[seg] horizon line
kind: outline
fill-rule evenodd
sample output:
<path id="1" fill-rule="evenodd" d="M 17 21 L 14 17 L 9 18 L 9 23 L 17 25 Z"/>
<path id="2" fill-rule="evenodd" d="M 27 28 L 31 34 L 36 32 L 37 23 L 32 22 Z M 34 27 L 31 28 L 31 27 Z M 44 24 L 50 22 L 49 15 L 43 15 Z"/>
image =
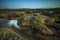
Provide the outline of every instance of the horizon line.
<path id="1" fill-rule="evenodd" d="M 0 8 L 1 9 L 51 9 L 49 8 Z M 56 8 L 60 8 L 60 7 L 53 7 Z M 53 8 L 52 6 L 51 8 Z"/>

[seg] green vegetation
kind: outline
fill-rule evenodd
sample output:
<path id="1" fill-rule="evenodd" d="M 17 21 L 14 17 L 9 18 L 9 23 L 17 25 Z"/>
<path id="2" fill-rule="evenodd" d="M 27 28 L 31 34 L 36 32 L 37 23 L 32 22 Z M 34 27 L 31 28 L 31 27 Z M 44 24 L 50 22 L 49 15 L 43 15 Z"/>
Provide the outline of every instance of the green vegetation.
<path id="1" fill-rule="evenodd" d="M 5 19 L 12 20 L 12 19 L 16 19 L 22 16 L 24 16 L 24 17 L 22 18 L 21 23 L 19 24 L 23 28 L 24 32 L 22 31 L 22 34 L 21 35 L 16 32 L 13 29 L 10 29 L 10 28 L 4 28 L 4 27 L 1 28 L 0 26 L 0 40 L 59 40 L 60 39 L 60 11 L 59 11 L 60 9 L 0 9 L 0 18 L 5 18 Z M 49 13 L 49 11 L 52 11 L 53 13 Z M 26 14 L 29 14 L 28 16 Z M 32 17 L 31 15 L 33 15 Z M 29 17 L 31 17 L 30 19 Z M 30 14 L 32 14 L 30 15 Z M 24 15 L 25 15 L 25 16 Z M 29 15 L 30 15 L 30 16 Z M 25 32 L 25 33 L 24 33 Z M 24 35 L 25 34 L 25 35 Z M 27 36 L 28 35 L 28 36 Z"/>

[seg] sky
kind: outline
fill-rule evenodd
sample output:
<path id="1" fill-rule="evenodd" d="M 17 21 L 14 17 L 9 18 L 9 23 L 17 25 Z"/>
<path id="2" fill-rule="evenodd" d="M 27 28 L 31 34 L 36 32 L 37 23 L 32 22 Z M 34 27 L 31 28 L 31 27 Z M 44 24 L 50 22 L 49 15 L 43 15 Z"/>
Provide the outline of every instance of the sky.
<path id="1" fill-rule="evenodd" d="M 9 8 L 13 9 L 18 8 L 56 8 L 60 7 L 60 0 L 0 0 L 0 9 Z"/>

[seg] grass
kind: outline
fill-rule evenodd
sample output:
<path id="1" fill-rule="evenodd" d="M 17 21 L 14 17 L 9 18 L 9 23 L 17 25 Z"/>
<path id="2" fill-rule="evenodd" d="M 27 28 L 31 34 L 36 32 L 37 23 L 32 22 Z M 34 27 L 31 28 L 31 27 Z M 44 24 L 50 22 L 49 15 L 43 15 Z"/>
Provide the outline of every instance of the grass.
<path id="1" fill-rule="evenodd" d="M 53 28 L 53 27 L 56 21 L 59 21 L 60 19 L 59 17 L 58 14 L 55 14 L 54 15 L 53 14 L 51 16 L 49 16 L 50 14 L 48 16 L 46 16 L 47 14 L 44 14 L 42 13 L 42 14 L 35 16 L 32 18 L 32 21 L 30 21 L 31 22 L 31 24 L 29 24 L 29 21 L 27 20 L 27 23 L 25 23 L 25 21 L 22 21 L 23 23 L 21 24 L 26 25 L 26 24 L 30 26 L 32 23 L 35 28 L 39 30 L 39 33 L 36 34 L 38 36 L 41 37 L 41 40 L 44 38 L 44 39 L 46 39 L 46 40 L 59 40 L 60 37 L 57 37 L 55 35 L 53 36 L 52 34 L 54 34 L 54 32 L 50 29 Z M 0 28 L 0 40 L 30 40 L 30 39 L 28 39 L 16 33 L 15 31 L 9 28 L 4 28 L 4 27 L 3 28 Z M 0 13 L 0 18 L 5 18 L 5 19 L 9 19 L 10 21 L 11 19 L 17 19 L 18 17 L 21 17 L 22 15 L 30 13 L 29 14 L 31 13 L 32 15 L 33 11 L 26 12 L 26 11 L 10 11 L 10 12 L 3 12 L 3 11 Z M 59 30 L 57 30 L 57 34 Z M 35 37 L 35 38 L 38 38 L 38 37 Z M 60 35 L 59 33 L 58 35 Z M 24 17 L 26 19 L 25 17 Z M 45 34 L 43 35 L 43 34 Z M 47 34 L 49 34 L 47 35 Z M 28 11 L 28 10 L 27 10 Z M 28 16 L 27 16 L 28 17 Z M 31 30 L 30 30 L 31 31 Z M 28 32 L 27 32 L 28 33 Z M 41 33 L 42 33 L 42 34 Z M 52 35 L 52 36 L 51 36 Z M 34 40 L 34 39 L 33 40 Z"/>
<path id="2" fill-rule="evenodd" d="M 8 28 L 0 28 L 0 40 L 29 40 L 25 38 L 13 31 L 12 29 Z"/>

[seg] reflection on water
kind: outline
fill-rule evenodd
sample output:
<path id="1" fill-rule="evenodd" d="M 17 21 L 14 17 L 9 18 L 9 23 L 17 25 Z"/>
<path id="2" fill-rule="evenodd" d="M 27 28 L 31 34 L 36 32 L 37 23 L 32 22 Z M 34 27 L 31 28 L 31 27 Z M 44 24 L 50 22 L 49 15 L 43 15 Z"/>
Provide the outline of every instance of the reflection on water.
<path id="1" fill-rule="evenodd" d="M 20 33 L 24 35 L 25 37 L 28 35 L 28 38 L 30 36 L 33 37 L 33 38 L 36 37 L 37 38 L 39 37 L 39 40 L 41 36 L 43 36 L 42 38 L 44 37 L 45 38 L 46 38 L 45 35 L 53 35 L 53 34 L 55 35 L 54 33 L 57 33 L 58 30 L 57 29 L 60 28 L 60 26 L 59 26 L 60 24 L 58 25 L 55 24 L 55 27 L 52 27 L 52 26 L 54 26 L 54 25 L 51 25 L 52 23 L 50 23 L 53 19 L 51 19 L 52 18 L 44 15 L 40 15 L 40 13 L 35 13 L 35 14 L 26 14 L 18 18 L 17 20 L 6 20 L 6 19 L 0 19 L 0 26 L 4 26 L 4 27 L 8 25 L 8 27 L 11 27 L 11 28 L 13 27 L 13 28 L 15 28 L 13 29 L 14 30 L 14 29 L 19 29 L 15 31 L 19 31 L 17 32 L 19 35 Z M 21 19 L 24 19 L 24 18 L 28 20 L 30 20 L 28 22 L 31 22 L 31 24 L 29 25 L 30 27 L 26 27 L 26 28 L 20 28 L 20 26 L 18 25 L 17 24 L 19 21 L 23 21 Z M 43 35 L 41 35 L 41 33 L 44 34 L 44 36 Z M 32 22 L 31 22 L 31 19 L 32 19 Z M 47 20 L 47 22 L 44 21 Z M 33 17 L 34 19 L 31 18 Z M 56 30 L 55 27 L 57 28 Z M 50 13 L 52 13 L 51 11 Z M 36 16 L 34 17 L 34 16 Z M 31 24 L 33 24 L 31 25 Z M 45 24 L 47 24 L 45 25 Z M 57 28 L 57 27 L 59 27 Z M 51 37 L 53 37 L 51 36 Z M 54 22 L 54 21 L 53 21 Z M 50 26 L 49 26 L 50 25 Z M 32 26 L 32 27 L 31 27 Z M 51 28 L 50 27 L 51 27 Z M 60 32 L 60 31 L 59 31 Z M 36 35 L 35 35 L 36 34 Z M 31 36 L 32 35 L 32 36 Z M 49 38 L 49 37 L 48 37 Z M 52 39 L 52 38 L 51 39 Z"/>
<path id="2" fill-rule="evenodd" d="M 16 20 L 10 20 L 8 23 L 8 24 L 10 27 L 13 26 L 17 28 L 19 28 L 18 24 L 17 26 L 18 21 Z"/>
<path id="3" fill-rule="evenodd" d="M 16 20 L 10 20 L 4 19 L 0 19 L 0 26 L 4 26 L 2 27 L 6 26 L 10 27 L 15 26 L 13 27 L 19 28 L 19 26 L 17 24 L 18 21 Z"/>
<path id="4" fill-rule="evenodd" d="M 33 14 L 26 14 L 20 17 L 16 20 L 10 20 L 4 19 L 0 19 L 0 26 L 6 26 L 10 27 L 15 26 L 13 27 L 19 28 L 19 26 L 17 24 L 20 20 L 27 17 L 28 19 L 26 20 L 31 20 L 32 17 L 36 15 L 40 15 L 40 13 L 37 13 Z"/>
<path id="5" fill-rule="evenodd" d="M 9 21 L 9 20 L 4 19 L 0 19 L 0 27 L 3 26 L 3 27 L 6 26 Z"/>

